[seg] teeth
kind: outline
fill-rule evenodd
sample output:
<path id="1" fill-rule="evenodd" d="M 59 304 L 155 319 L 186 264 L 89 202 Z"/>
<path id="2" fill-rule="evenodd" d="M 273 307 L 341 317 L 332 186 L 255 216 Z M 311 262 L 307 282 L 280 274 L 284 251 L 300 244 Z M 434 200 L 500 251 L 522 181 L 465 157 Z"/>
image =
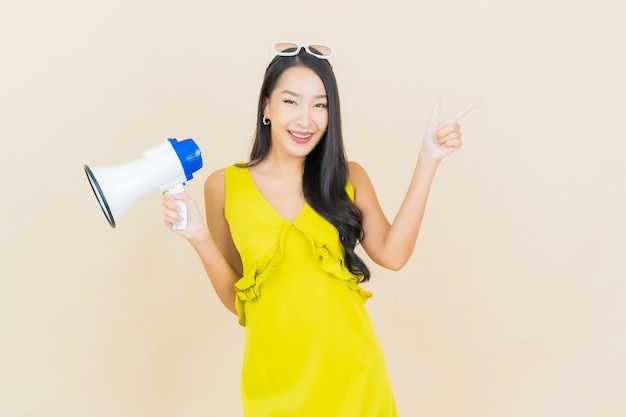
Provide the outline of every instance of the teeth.
<path id="1" fill-rule="evenodd" d="M 297 134 L 292 131 L 289 132 L 295 137 L 301 139 L 305 139 L 310 137 L 311 135 L 312 134 L 305 135 L 301 135 Z"/>

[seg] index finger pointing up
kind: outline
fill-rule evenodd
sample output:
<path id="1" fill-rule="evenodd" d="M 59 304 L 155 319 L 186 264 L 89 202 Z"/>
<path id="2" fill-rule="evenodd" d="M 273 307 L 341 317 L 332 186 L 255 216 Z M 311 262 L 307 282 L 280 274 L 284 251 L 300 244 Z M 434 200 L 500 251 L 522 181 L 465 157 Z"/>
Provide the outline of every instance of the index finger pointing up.
<path id="1" fill-rule="evenodd" d="M 429 123 L 432 124 L 436 125 L 439 121 L 439 115 L 441 108 L 441 98 L 437 97 L 437 98 L 433 107 Z"/>
<path id="2" fill-rule="evenodd" d="M 452 115 L 448 116 L 445 120 L 445 125 L 447 125 L 455 122 L 467 114 L 471 111 L 483 104 L 484 101 L 481 99 L 474 101 L 464 107 Z"/>
<path id="3" fill-rule="evenodd" d="M 438 97 L 436 100 L 430 117 L 428 123 L 426 134 L 428 137 L 432 136 L 437 129 L 439 124 L 439 115 L 441 107 L 441 99 Z"/>

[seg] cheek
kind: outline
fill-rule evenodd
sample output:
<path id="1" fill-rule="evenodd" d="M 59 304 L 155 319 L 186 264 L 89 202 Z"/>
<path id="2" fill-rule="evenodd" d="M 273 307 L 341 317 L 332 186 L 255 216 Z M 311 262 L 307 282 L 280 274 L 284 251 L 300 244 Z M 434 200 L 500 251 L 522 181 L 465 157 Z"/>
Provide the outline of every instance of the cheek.
<path id="1" fill-rule="evenodd" d="M 325 111 L 317 115 L 316 119 L 316 123 L 318 127 L 322 130 L 326 130 L 328 126 L 328 113 L 329 112 Z"/>

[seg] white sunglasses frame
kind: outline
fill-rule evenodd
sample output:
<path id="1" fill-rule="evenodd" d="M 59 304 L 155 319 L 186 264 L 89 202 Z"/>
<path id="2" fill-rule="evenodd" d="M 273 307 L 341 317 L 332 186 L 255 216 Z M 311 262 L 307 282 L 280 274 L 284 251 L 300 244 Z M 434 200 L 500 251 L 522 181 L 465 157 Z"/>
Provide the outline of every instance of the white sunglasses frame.
<path id="1" fill-rule="evenodd" d="M 333 62 L 334 52 L 334 48 L 329 45 L 318 43 L 299 44 L 299 43 L 288 41 L 278 41 L 276 42 L 272 42 L 270 46 L 271 52 L 278 56 L 294 56 L 298 54 L 303 47 L 307 53 L 319 59 L 323 59 L 327 60 L 332 67 Z M 295 51 L 285 52 L 276 48 L 278 44 L 287 44 L 295 46 Z M 322 47 L 329 49 L 329 54 L 327 55 L 320 54 L 313 51 L 309 48 L 316 46 L 316 45 Z"/>

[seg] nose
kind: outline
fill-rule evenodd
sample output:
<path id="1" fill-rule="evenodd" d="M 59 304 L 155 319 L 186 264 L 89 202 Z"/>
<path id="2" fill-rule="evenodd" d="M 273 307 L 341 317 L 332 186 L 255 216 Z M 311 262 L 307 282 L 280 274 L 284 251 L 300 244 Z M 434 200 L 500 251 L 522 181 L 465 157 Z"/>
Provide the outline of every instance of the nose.
<path id="1" fill-rule="evenodd" d="M 302 127 L 307 127 L 311 125 L 312 124 L 312 120 L 311 109 L 307 106 L 302 106 L 299 110 L 297 121 L 298 125 Z"/>

